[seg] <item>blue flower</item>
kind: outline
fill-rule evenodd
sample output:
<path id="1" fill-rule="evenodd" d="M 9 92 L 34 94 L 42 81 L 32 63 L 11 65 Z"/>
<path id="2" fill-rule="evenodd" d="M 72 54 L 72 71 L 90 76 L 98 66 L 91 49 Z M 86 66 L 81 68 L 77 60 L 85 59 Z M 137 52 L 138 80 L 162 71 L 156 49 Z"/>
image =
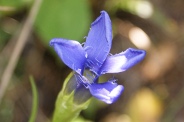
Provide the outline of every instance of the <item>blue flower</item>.
<path id="1" fill-rule="evenodd" d="M 117 84 L 115 79 L 112 79 L 106 82 L 102 83 L 98 83 L 98 79 L 102 74 L 111 73 L 117 73 L 125 71 L 139 62 L 145 57 L 146 53 L 144 50 L 141 50 L 130 48 L 125 51 L 118 54 L 112 55 L 109 54 L 111 48 L 112 40 L 112 32 L 111 21 L 108 14 L 104 11 L 101 11 L 101 15 L 91 24 L 91 28 L 86 38 L 86 42 L 82 45 L 78 42 L 73 40 L 69 40 L 61 38 L 55 38 L 50 41 L 50 45 L 54 47 L 55 50 L 59 56 L 62 61 L 75 72 L 74 77 L 76 83 L 72 82 L 75 90 L 75 96 L 86 96 L 85 100 L 90 97 L 90 94 L 98 99 L 110 104 L 116 101 L 124 90 L 123 86 Z M 76 98 L 78 97 L 74 97 L 74 99 Z"/>

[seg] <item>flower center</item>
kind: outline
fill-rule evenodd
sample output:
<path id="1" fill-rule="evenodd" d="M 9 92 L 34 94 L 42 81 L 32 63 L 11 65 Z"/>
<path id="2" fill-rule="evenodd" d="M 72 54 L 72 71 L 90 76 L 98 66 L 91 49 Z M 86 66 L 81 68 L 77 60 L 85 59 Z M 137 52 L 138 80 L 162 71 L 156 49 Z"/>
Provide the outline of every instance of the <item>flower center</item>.
<path id="1" fill-rule="evenodd" d="M 79 84 L 83 84 L 87 89 L 89 85 L 95 82 L 97 82 L 98 78 L 97 75 L 94 75 L 96 74 L 87 69 L 85 69 L 83 73 L 83 75 L 78 75 L 80 74 L 75 73 L 76 80 L 77 80 Z"/>
<path id="2" fill-rule="evenodd" d="M 96 81 L 97 77 L 96 79 L 96 75 L 92 72 L 86 69 L 85 68 L 83 75 L 83 77 L 84 81 L 90 84 Z"/>

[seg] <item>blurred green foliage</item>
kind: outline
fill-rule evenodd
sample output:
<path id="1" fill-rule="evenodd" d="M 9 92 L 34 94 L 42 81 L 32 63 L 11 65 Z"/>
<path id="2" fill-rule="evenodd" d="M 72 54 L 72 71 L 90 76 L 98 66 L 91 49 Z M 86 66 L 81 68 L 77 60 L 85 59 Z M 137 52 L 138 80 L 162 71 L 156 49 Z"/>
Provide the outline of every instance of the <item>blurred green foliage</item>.
<path id="1" fill-rule="evenodd" d="M 34 0 L 0 0 L 0 7 L 2 7 L 0 11 L 0 17 L 4 16 L 4 15 L 16 13 L 17 11 L 21 11 L 23 7 L 24 8 L 30 6 L 33 1 Z"/>
<path id="2" fill-rule="evenodd" d="M 33 1 L 31 0 L 26 0 L 28 1 L 22 0 L 1 0 L 0 3 L 0 5 L 5 6 L 9 6 L 13 7 L 18 8 L 22 7 L 26 2 Z"/>
<path id="3" fill-rule="evenodd" d="M 14 108 L 12 103 L 8 100 L 4 100 L 4 102 L 3 100 L 0 106 L 0 121 L 3 122 L 11 122 L 13 119 L 13 108 Z"/>
<path id="4" fill-rule="evenodd" d="M 52 38 L 66 38 L 76 40 L 82 42 L 82 37 L 86 36 L 88 30 L 90 26 L 91 18 L 91 14 L 90 9 L 88 3 L 88 1 L 84 0 L 44 0 L 41 7 L 39 12 L 35 23 L 36 31 L 43 39 L 44 43 L 47 45 Z"/>

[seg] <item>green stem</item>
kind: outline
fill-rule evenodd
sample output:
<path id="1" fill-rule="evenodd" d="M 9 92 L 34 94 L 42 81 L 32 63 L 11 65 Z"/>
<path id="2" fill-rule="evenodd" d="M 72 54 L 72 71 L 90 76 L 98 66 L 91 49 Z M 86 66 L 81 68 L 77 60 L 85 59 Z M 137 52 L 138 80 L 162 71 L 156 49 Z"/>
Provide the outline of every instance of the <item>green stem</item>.
<path id="1" fill-rule="evenodd" d="M 30 117 L 29 122 L 35 122 L 36 117 L 38 108 L 38 94 L 36 86 L 34 80 L 32 76 L 29 77 L 30 81 L 32 90 L 33 97 L 32 104 L 32 109 Z"/>

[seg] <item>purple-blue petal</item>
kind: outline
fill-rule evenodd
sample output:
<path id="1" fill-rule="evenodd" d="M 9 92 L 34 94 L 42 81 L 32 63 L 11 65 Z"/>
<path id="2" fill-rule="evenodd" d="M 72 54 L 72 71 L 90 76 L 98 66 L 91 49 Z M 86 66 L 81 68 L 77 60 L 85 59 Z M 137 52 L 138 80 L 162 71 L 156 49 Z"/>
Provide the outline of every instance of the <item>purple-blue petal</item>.
<path id="1" fill-rule="evenodd" d="M 108 14 L 104 11 L 101 11 L 101 15 L 91 24 L 91 28 L 86 39 L 86 41 L 84 47 L 84 48 L 87 53 L 87 67 L 91 69 L 92 71 L 97 72 L 100 67 L 101 67 L 110 51 L 112 40 L 112 28 L 111 21 Z"/>
<path id="2" fill-rule="evenodd" d="M 114 102 L 119 98 L 122 93 L 124 89 L 125 88 L 121 85 L 119 85 L 113 81 L 107 81 L 109 82 L 101 83 L 94 83 L 90 85 L 89 84 L 89 89 L 92 95 L 96 98 L 107 103 L 108 104 L 110 104 Z"/>
<path id="3" fill-rule="evenodd" d="M 117 73 L 122 72 L 130 68 L 141 61 L 142 60 L 143 60 L 146 54 L 147 53 L 143 50 L 136 49 L 130 48 L 125 51 L 118 54 L 107 57 L 107 58 L 102 67 L 101 66 L 100 74 L 111 73 Z"/>
<path id="4" fill-rule="evenodd" d="M 53 46 L 56 52 L 59 56 L 62 61 L 69 67 L 75 71 L 79 73 L 83 72 L 83 71 L 85 64 L 86 59 L 85 56 L 85 52 L 83 48 L 79 42 L 73 40 L 69 40 L 60 38 L 55 38 L 50 41 L 50 45 Z"/>

